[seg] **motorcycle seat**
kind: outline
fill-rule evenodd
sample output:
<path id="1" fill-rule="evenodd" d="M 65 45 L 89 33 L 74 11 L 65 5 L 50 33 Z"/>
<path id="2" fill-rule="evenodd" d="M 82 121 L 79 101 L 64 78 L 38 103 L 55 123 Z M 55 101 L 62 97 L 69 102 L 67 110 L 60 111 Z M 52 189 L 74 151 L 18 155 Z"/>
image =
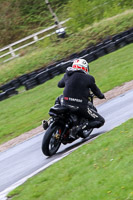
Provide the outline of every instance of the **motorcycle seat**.
<path id="1" fill-rule="evenodd" d="M 68 112 L 68 108 L 66 106 L 62 105 L 56 105 L 52 107 L 51 107 L 49 112 L 51 113 L 52 111 L 52 113 L 61 114 Z"/>
<path id="2" fill-rule="evenodd" d="M 79 109 L 79 107 L 69 105 L 65 106 L 68 108 L 71 113 L 74 113 L 78 111 Z"/>
<path id="3" fill-rule="evenodd" d="M 69 105 L 65 106 L 67 105 L 63 105 L 57 104 L 52 107 L 50 109 L 49 113 L 62 114 L 69 112 L 74 113 L 78 110 L 78 107 L 73 106 Z"/>

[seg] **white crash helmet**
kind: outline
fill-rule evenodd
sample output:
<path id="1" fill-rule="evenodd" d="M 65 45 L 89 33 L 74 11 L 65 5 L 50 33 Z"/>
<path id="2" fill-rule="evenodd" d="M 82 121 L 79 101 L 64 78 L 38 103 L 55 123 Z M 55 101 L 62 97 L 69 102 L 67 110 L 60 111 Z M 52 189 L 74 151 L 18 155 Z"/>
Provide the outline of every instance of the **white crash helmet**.
<path id="1" fill-rule="evenodd" d="M 89 66 L 86 60 L 84 59 L 79 59 L 81 58 L 74 60 L 73 65 L 72 63 L 72 68 L 74 68 L 76 70 L 81 70 L 87 74 L 89 71 Z"/>

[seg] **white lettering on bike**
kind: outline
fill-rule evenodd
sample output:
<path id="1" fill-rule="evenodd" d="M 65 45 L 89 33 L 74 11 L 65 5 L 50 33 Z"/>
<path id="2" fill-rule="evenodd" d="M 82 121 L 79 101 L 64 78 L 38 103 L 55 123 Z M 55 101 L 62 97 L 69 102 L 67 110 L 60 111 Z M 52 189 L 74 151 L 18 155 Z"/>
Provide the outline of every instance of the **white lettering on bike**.
<path id="1" fill-rule="evenodd" d="M 70 98 L 69 96 L 69 101 L 72 101 L 82 103 L 82 99 Z"/>

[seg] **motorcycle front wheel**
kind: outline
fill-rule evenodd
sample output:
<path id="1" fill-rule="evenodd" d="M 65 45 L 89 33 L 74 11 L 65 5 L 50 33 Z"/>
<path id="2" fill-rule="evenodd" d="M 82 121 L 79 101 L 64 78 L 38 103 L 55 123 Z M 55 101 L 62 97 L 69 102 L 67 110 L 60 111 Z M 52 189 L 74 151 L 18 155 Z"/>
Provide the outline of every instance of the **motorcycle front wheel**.
<path id="1" fill-rule="evenodd" d="M 56 126 L 52 127 L 51 126 L 47 129 L 43 138 L 42 145 L 42 150 L 43 154 L 47 156 L 51 156 L 55 154 L 58 150 L 61 144 L 61 140 L 60 140 L 62 129 L 61 127 L 54 125 Z"/>

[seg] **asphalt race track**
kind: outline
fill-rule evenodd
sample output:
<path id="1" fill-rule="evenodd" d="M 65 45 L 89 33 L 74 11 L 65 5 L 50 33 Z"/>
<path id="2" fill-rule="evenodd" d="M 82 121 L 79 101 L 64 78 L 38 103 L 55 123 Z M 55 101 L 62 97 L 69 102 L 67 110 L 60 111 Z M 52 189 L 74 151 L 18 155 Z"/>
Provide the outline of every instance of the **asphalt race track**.
<path id="1" fill-rule="evenodd" d="M 49 162 L 50 164 L 56 160 L 60 159 L 67 152 L 68 152 L 78 146 L 84 142 L 83 139 L 79 139 L 74 143 L 67 145 L 62 145 L 56 155 L 49 158 L 43 155 L 41 151 L 41 147 L 42 139 L 44 133 L 40 133 L 40 134 L 8 150 L 4 152 L 0 153 L 0 199 L 2 199 L 1 196 L 2 192 L 18 181 L 30 175 L 41 168 L 48 166 Z M 117 97 L 97 107 L 100 114 L 105 117 L 106 121 L 105 125 L 102 128 L 93 130 L 92 135 L 91 133 L 91 138 L 96 136 L 97 135 L 104 133 L 110 130 L 131 118 L 133 118 L 133 90 L 130 90 L 124 94 Z"/>

